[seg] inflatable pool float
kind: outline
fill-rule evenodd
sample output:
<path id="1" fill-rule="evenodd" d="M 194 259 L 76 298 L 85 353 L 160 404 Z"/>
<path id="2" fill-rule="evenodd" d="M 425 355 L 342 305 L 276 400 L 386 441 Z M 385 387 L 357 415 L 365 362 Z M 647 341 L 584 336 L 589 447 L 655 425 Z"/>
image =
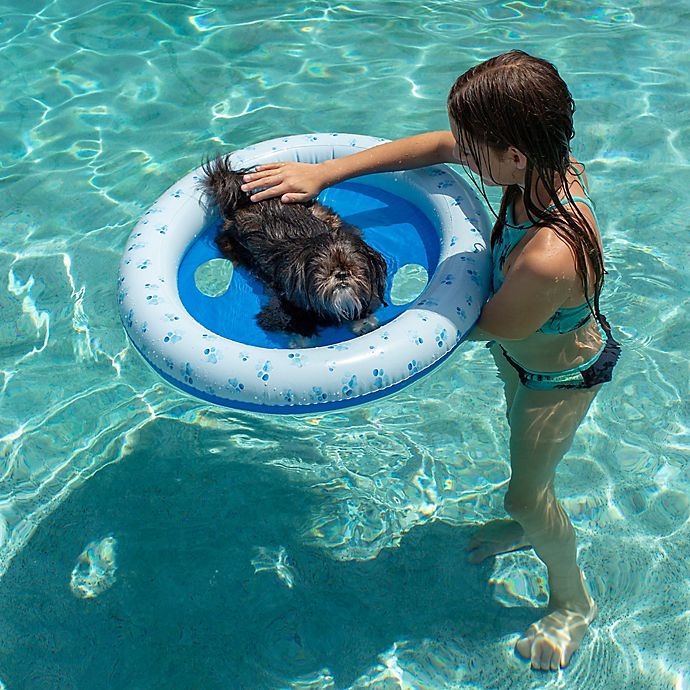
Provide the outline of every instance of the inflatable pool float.
<path id="1" fill-rule="evenodd" d="M 222 258 L 214 242 L 220 221 L 199 190 L 200 169 L 194 170 L 170 188 L 145 212 L 128 239 L 120 265 L 118 297 L 122 320 L 130 341 L 153 369 L 175 387 L 214 404 L 261 412 L 294 414 L 325 411 L 366 402 L 394 392 L 420 378 L 442 362 L 465 337 L 477 319 L 489 291 L 490 257 L 488 246 L 490 223 L 471 185 L 449 167 L 443 165 L 408 171 L 364 176 L 324 190 L 318 199 L 361 229 L 367 242 L 384 255 L 388 266 L 387 303 L 375 313 L 379 327 L 358 337 L 346 326 L 327 328 L 307 343 L 285 334 L 265 333 L 254 322 L 264 298 L 262 286 L 251 275 Z M 232 167 L 246 168 L 272 161 L 319 162 L 369 148 L 387 140 L 352 134 L 311 134 L 272 139 L 232 153 Z M 395 299 L 398 280 L 409 269 L 422 277 L 422 293 Z M 212 277 L 210 290 L 199 277 L 205 271 Z"/>

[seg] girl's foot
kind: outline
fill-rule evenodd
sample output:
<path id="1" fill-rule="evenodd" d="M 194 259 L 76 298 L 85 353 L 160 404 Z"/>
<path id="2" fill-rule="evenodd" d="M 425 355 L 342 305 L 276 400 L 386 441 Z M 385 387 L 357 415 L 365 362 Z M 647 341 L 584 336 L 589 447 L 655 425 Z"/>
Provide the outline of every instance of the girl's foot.
<path id="1" fill-rule="evenodd" d="M 517 642 L 515 648 L 518 654 L 531 661 L 532 668 L 537 669 L 554 671 L 566 666 L 577 649 L 590 624 L 597 614 L 597 606 L 592 599 L 588 598 L 587 608 L 579 612 L 566 609 L 557 609 L 552 611 L 543 618 L 529 627 L 525 633 Z"/>
<path id="2" fill-rule="evenodd" d="M 525 537 L 523 529 L 519 523 L 514 520 L 506 519 L 498 519 L 483 524 L 475 533 L 470 540 L 467 548 L 468 554 L 468 560 L 472 563 L 479 563 L 491 556 L 518 550 L 531 546 Z"/>

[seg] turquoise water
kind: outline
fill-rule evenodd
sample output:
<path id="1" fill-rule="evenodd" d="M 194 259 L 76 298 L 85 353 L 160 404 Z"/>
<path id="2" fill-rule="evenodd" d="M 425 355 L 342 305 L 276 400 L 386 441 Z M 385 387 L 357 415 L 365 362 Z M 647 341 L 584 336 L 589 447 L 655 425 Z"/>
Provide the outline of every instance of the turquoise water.
<path id="1" fill-rule="evenodd" d="M 131 688 L 217 689 L 506 688 L 688 688 L 690 683 L 688 528 L 688 211 L 690 128 L 690 13 L 682 2 L 430 2 L 357 0 L 349 3 L 125 2 L 0 0 L 2 237 L 0 303 L 0 445 L 0 684 L 9 690 Z M 314 131 L 351 131 L 392 138 L 446 126 L 443 99 L 454 77 L 474 62 L 516 46 L 556 61 L 576 97 L 577 155 L 587 163 L 609 260 L 604 305 L 625 349 L 613 384 L 603 388 L 559 473 L 558 491 L 578 531 L 580 558 L 601 612 L 568 669 L 552 676 L 533 672 L 511 652 L 514 640 L 545 604 L 544 571 L 529 551 L 505 556 L 471 567 L 461 553 L 475 523 L 502 515 L 502 491 L 508 470 L 500 385 L 483 347 L 463 345 L 447 365 L 390 399 L 333 415 L 280 419 L 208 407 L 162 384 L 129 346 L 116 314 L 115 283 L 120 253 L 137 218 L 163 190 L 209 155 L 276 136 Z"/>

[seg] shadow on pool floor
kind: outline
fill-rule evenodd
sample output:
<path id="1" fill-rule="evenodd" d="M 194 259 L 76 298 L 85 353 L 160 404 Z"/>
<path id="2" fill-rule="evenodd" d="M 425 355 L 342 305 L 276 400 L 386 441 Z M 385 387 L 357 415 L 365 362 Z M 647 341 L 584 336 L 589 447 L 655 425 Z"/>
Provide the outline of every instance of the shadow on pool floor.
<path id="1" fill-rule="evenodd" d="M 142 689 L 259 690 L 289 686 L 292 680 L 329 669 L 336 688 L 347 687 L 377 664 L 379 656 L 399 641 L 448 640 L 461 648 L 479 648 L 523 627 L 534 618 L 534 610 L 502 608 L 492 597 L 488 584 L 489 566 L 466 566 L 462 552 L 469 530 L 436 523 L 414 529 L 403 538 L 400 548 L 383 550 L 375 560 L 341 562 L 302 540 L 301 531 L 318 498 L 308 488 L 287 482 L 274 466 L 246 462 L 199 451 L 199 434 L 190 426 L 158 419 L 141 433 L 132 454 L 96 474 L 41 524 L 0 583 L 0 676 L 9 690 Z M 111 534 L 117 539 L 117 571 L 114 585 L 95 599 L 79 599 L 70 592 L 70 573 L 86 544 Z M 256 548 L 285 549 L 295 581 L 293 588 L 271 571 L 255 572 Z"/>

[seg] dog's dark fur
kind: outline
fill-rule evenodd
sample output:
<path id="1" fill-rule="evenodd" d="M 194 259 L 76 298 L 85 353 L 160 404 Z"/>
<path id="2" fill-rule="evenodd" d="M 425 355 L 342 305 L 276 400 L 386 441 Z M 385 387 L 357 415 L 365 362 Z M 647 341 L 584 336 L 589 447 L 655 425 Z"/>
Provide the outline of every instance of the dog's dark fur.
<path id="1" fill-rule="evenodd" d="M 243 171 L 233 171 L 226 155 L 203 164 L 203 189 L 218 207 L 223 220 L 223 227 L 216 240 L 219 247 L 226 257 L 246 267 L 263 281 L 270 293 L 270 302 L 258 315 L 259 325 L 267 331 L 289 331 L 305 336 L 313 335 L 318 327 L 367 318 L 383 302 L 387 271 L 383 257 L 364 242 L 358 229 L 344 223 L 334 211 L 316 202 L 284 204 L 276 198 L 254 203 L 241 188 Z"/>

